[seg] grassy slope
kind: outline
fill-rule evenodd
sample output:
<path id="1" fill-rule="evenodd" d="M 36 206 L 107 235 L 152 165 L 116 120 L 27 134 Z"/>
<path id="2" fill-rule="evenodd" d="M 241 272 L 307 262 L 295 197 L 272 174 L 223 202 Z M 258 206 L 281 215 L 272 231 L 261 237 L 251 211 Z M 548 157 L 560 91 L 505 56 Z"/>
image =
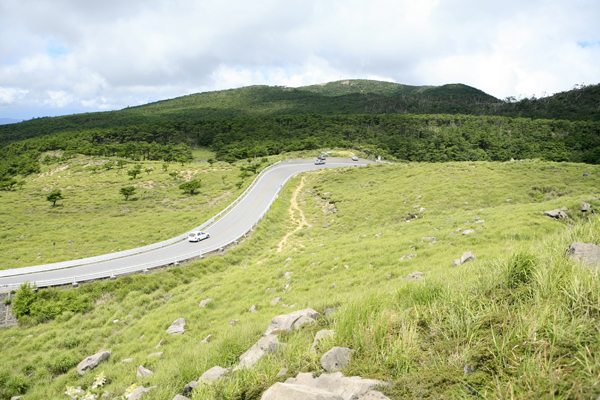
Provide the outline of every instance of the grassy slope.
<path id="1" fill-rule="evenodd" d="M 600 394 L 598 383 L 600 336 L 594 325 L 599 316 L 598 284 L 588 271 L 563 260 L 564 247 L 575 239 L 599 243 L 598 224 L 567 231 L 567 224 L 541 216 L 541 211 L 568 206 L 573 219 L 584 220 L 575 210 L 583 199 L 598 207 L 599 167 L 571 164 L 528 162 L 522 163 L 472 163 L 387 165 L 305 174 L 306 184 L 297 199 L 310 225 L 291 235 L 280 254 L 276 249 L 284 234 L 295 227 L 288 215 L 289 200 L 301 177 L 293 179 L 250 239 L 231 251 L 180 267 L 81 287 L 75 292 L 99 297 L 94 310 L 84 315 L 67 313 L 51 323 L 0 331 L 3 350 L 2 374 L 11 376 L 11 388 L 24 381 L 29 387 L 28 398 L 61 398 L 66 385 L 89 387 L 94 375 L 78 376 L 73 367 L 85 356 L 104 348 L 114 351 L 110 360 L 97 368 L 108 376 L 107 390 L 118 396 L 135 381 L 135 371 L 140 364 L 156 372 L 152 377 L 137 380 L 138 384 L 159 386 L 147 399 L 172 398 L 186 384 L 214 365 L 229 366 L 255 341 L 275 314 L 290 312 L 288 308 L 268 306 L 273 297 L 282 296 L 285 304 L 311 308 L 340 307 L 339 312 L 300 332 L 281 339 L 289 344 L 284 352 L 220 384 L 201 388 L 193 398 L 259 399 L 261 390 L 273 383 L 279 367 L 286 366 L 292 371 L 318 371 L 320 355 L 333 344 L 356 348 L 355 361 L 342 372 L 387 380 L 394 384 L 385 390 L 393 398 L 458 398 L 471 396 L 465 385 L 475 388 L 487 398 L 538 398 L 542 397 L 591 398 Z M 524 254 L 534 261 L 534 276 L 519 280 L 507 274 L 514 254 Z M 337 336 L 313 354 L 308 352 L 315 331 L 324 327 L 334 328 Z M 186 317 L 189 330 L 185 335 L 174 337 L 164 334 L 167 327 L 177 318 Z M 451 269 L 450 263 L 468 249 L 476 254 L 479 261 Z M 425 273 L 424 282 L 411 282 L 401 278 L 417 270 Z M 479 366 L 478 373 L 463 377 L 465 363 Z M 477 230 L 471 235 L 453 234 L 468 227 Z M 161 358 L 147 359 L 149 352 L 165 351 Z M 199 300 L 213 298 L 207 308 L 198 308 Z M 208 345 L 199 342 L 210 333 L 216 338 Z M 405 217 L 413 212 L 420 217 L 405 223 Z M 326 199 L 334 203 L 338 213 L 331 213 Z M 294 272 L 289 283 L 281 276 L 288 271 Z M 246 312 L 253 303 L 259 307 L 256 314 Z M 133 357 L 133 364 L 120 364 L 121 359 Z M 233 328 L 228 323 L 234 317 L 241 321 Z M 154 348 L 161 339 L 167 340 L 158 351 Z M 436 237 L 432 245 L 422 237 Z M 474 224 L 476 215 L 486 223 Z M 400 259 L 409 254 L 418 255 L 410 259 Z"/>

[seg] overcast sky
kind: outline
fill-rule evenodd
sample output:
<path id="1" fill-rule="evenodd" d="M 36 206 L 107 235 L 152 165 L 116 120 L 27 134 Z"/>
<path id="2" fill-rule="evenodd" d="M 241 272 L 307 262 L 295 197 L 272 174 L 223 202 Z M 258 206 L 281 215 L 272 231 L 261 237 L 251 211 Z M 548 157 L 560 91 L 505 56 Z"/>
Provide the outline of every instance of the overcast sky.
<path id="1" fill-rule="evenodd" d="M 511 96 L 543 96 L 570 89 L 576 84 L 600 84 L 600 0 L 342 0 L 260 0 L 256 1 L 150 0 L 0 0 L 0 117 L 25 118 L 117 109 L 192 93 L 260 84 L 272 85 L 301 86 L 344 79 L 374 79 L 414 85 L 468 84 L 500 98 Z"/>

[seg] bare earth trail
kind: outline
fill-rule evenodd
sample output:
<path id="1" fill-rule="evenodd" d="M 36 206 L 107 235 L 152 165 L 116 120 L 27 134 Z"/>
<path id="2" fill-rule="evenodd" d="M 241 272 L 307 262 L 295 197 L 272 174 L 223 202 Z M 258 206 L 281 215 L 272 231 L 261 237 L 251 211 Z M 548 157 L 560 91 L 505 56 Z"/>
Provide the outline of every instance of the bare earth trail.
<path id="1" fill-rule="evenodd" d="M 56 265 L 51 264 L 40 266 L 33 272 L 30 267 L 0 271 L 0 291 L 7 291 L 15 288 L 27 281 L 34 283 L 39 287 L 53 286 L 86 281 L 139 272 L 149 269 L 196 257 L 200 254 L 218 250 L 237 240 L 249 231 L 260 219 L 269 208 L 285 183 L 292 177 L 298 173 L 329 168 L 356 166 L 363 166 L 373 163 L 367 160 L 353 161 L 347 158 L 329 158 L 326 165 L 314 165 L 314 160 L 286 160 L 266 171 L 242 199 L 224 215 L 206 229 L 210 234 L 210 238 L 198 243 L 191 243 L 184 239 L 168 246 L 128 256 L 90 264 L 58 269 Z M 306 220 L 300 211 L 300 227 L 304 226 Z M 182 229 L 194 229 L 193 225 Z"/>
<path id="2" fill-rule="evenodd" d="M 284 246 L 286 243 L 289 236 L 300 230 L 305 226 L 311 227 L 312 226 L 308 223 L 303 211 L 299 206 L 297 201 L 298 195 L 306 183 L 305 177 L 302 178 L 300 183 L 293 193 L 291 200 L 291 204 L 289 209 L 290 217 L 293 223 L 297 224 L 296 228 L 286 234 L 281 241 L 278 246 L 278 252 L 282 251 Z M 295 218 L 295 210 L 299 212 L 300 218 Z"/>

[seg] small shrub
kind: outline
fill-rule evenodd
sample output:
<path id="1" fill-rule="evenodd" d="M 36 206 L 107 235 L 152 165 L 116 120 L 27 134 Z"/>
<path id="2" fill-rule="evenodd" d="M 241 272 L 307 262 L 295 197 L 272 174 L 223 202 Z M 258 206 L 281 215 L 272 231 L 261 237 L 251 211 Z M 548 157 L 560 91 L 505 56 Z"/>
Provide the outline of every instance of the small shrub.
<path id="1" fill-rule="evenodd" d="M 535 262 L 535 258 L 527 253 L 515 253 L 510 259 L 507 265 L 506 272 L 506 283 L 509 288 L 516 288 L 522 285 L 530 283 L 534 276 Z"/>
<path id="2" fill-rule="evenodd" d="M 68 370 L 76 366 L 81 360 L 74 353 L 70 352 L 63 352 L 51 357 L 50 361 L 47 364 L 47 369 L 54 375 L 59 375 L 68 372 Z"/>

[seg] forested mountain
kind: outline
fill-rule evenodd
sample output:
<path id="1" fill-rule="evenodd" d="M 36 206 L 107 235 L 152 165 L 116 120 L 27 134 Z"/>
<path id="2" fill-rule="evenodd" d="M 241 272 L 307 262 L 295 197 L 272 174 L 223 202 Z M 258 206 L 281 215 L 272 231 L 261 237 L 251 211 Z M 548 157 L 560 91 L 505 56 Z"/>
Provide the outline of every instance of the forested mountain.
<path id="1" fill-rule="evenodd" d="M 351 80 L 297 88 L 257 86 L 191 95 L 112 112 L 81 114 L 62 117 L 37 119 L 0 127 L 0 188 L 10 188 L 16 184 L 18 175 L 26 175 L 39 170 L 40 155 L 45 151 L 62 150 L 62 162 L 74 154 L 157 160 L 183 160 L 190 157 L 192 146 L 206 146 L 215 150 L 218 158 L 227 161 L 297 150 L 308 150 L 326 147 L 354 147 L 373 155 L 380 154 L 401 160 L 422 161 L 484 160 L 503 161 L 513 158 L 539 158 L 556 161 L 600 163 L 600 85 L 584 86 L 546 98 L 501 101 L 474 88 L 463 85 L 426 86 L 418 87 L 366 80 Z"/>

